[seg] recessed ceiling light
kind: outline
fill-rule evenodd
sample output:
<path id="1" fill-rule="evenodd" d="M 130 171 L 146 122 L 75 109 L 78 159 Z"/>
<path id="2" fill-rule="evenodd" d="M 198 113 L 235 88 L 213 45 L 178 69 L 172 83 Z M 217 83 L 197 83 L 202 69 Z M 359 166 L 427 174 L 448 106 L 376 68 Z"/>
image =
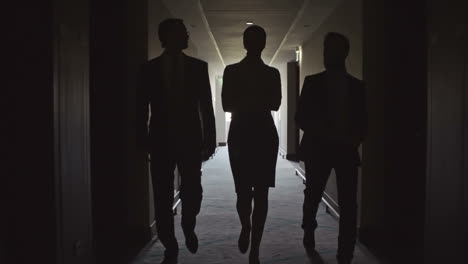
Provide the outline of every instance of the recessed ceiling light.
<path id="1" fill-rule="evenodd" d="M 255 24 L 251 21 L 247 21 L 246 24 L 248 25 L 252 25 Z"/>

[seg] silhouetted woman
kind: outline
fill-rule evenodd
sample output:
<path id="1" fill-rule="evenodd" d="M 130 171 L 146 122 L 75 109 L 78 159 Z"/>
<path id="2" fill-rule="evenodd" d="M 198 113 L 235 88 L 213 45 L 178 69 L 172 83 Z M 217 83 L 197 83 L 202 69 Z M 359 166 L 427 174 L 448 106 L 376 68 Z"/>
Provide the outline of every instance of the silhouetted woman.
<path id="1" fill-rule="evenodd" d="M 265 65 L 261 58 L 261 53 L 265 47 L 266 35 L 264 29 L 258 26 L 250 26 L 244 32 L 243 38 L 244 46 L 247 51 L 247 56 L 240 62 L 226 67 L 223 78 L 222 99 L 224 111 L 233 113 L 228 138 L 228 147 L 231 167 L 234 179 L 237 196 L 237 209 L 242 227 L 238 242 L 239 250 L 243 253 L 247 252 L 251 239 L 251 247 L 249 257 L 249 264 L 259 263 L 259 249 L 268 209 L 268 197 L 269 187 L 275 187 L 275 170 L 278 152 L 278 137 L 272 116 L 270 111 L 277 111 L 281 102 L 281 86 L 280 75 L 277 69 Z M 252 199 L 254 205 L 252 214 Z"/>

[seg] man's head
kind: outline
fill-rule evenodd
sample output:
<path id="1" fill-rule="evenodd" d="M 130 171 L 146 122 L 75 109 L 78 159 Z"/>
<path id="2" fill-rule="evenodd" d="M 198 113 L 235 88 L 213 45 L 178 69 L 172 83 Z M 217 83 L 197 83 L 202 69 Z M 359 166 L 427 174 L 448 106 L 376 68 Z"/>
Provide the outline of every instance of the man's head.
<path id="1" fill-rule="evenodd" d="M 171 19 L 166 19 L 162 21 L 159 25 L 158 33 L 161 43 L 162 47 L 167 49 L 182 50 L 188 48 L 188 42 L 189 36 L 186 28 L 184 24 L 182 19 L 169 18 Z"/>
<path id="2" fill-rule="evenodd" d="M 243 41 L 245 49 L 249 52 L 256 53 L 261 53 L 265 47 L 266 43 L 266 33 L 265 31 L 262 27 L 255 25 L 249 27 L 244 31 L 243 36 Z"/>
<path id="3" fill-rule="evenodd" d="M 324 60 L 324 66 L 328 69 L 333 68 L 340 67 L 344 66 L 347 57 L 349 53 L 350 45 L 348 38 L 342 34 L 333 32 L 329 32 L 325 37 L 324 42 L 324 48 L 323 52 Z"/>

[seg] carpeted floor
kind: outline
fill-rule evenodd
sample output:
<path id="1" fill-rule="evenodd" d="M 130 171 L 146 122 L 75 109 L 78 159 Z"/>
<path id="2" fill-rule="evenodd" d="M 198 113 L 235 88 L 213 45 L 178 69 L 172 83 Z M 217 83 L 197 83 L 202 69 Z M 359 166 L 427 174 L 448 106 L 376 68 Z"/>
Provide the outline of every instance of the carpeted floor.
<path id="1" fill-rule="evenodd" d="M 260 252 L 260 261 L 265 264 L 288 263 L 336 263 L 336 258 L 338 225 L 337 220 L 325 212 L 324 206 L 319 209 L 318 218 L 319 226 L 316 232 L 317 248 L 320 258 L 309 259 L 306 254 L 302 245 L 302 231 L 301 226 L 303 192 L 304 186 L 299 178 L 295 175 L 293 165 L 288 161 L 278 157 L 276 181 L 276 188 L 270 189 L 269 204 L 269 210 Z M 236 211 L 234 186 L 228 158 L 227 147 L 221 147 L 214 158 L 205 164 L 203 171 L 202 182 L 204 190 L 202 209 L 198 217 L 196 230 L 199 240 L 199 249 L 197 254 L 191 254 L 185 247 L 185 241 L 180 225 L 180 215 L 176 215 L 176 234 L 180 246 L 179 263 L 188 264 L 240 264 L 248 263 L 248 253 L 244 255 L 240 253 L 237 247 L 237 241 L 240 230 L 240 224 Z M 158 264 L 162 261 L 164 248 L 158 241 L 152 241 L 131 264 Z M 378 263 L 369 253 L 357 245 L 353 263 L 368 264 Z"/>

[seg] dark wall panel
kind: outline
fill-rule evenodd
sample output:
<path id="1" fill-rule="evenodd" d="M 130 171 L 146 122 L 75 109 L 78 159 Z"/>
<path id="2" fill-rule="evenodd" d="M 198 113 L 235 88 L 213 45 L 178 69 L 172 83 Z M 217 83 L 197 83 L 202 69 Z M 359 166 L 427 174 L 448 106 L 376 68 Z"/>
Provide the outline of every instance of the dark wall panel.
<path id="1" fill-rule="evenodd" d="M 7 146 L 11 146 L 11 151 L 6 153 L 11 163 L 12 171 L 1 175 L 2 179 L 7 179 L 6 189 L 7 212 L 0 217 L 6 218 L 6 263 L 54 263 L 56 242 L 55 218 L 54 155 L 53 148 L 54 144 L 53 101 L 53 7 L 51 1 L 32 2 L 27 5 L 13 2 L 13 9 L 4 10 L 9 19 L 6 42 L 13 45 L 4 53 L 13 60 L 6 68 L 14 70 L 6 76 L 13 96 L 9 99 L 12 104 L 7 113 L 11 116 L 13 127 L 7 128 L 13 132 Z"/>
<path id="2" fill-rule="evenodd" d="M 466 13 L 468 2 L 459 0 L 448 5 L 435 1 L 428 1 L 428 45 L 429 62 L 428 66 L 429 74 L 428 120 L 429 124 L 428 150 L 428 169 L 426 213 L 426 246 L 425 263 L 464 263 L 468 261 L 466 255 L 466 225 L 467 221 L 466 216 L 467 176 L 466 165 L 466 143 L 468 139 L 466 118 L 467 110 L 467 68 L 468 26 Z"/>
<path id="3" fill-rule="evenodd" d="M 54 47 L 54 88 L 55 158 L 57 224 L 58 234 L 57 263 L 90 263 L 92 259 L 91 183 L 90 167 L 89 100 L 89 7 L 87 1 L 74 0 L 54 1 L 54 30 L 55 34 Z"/>
<path id="4" fill-rule="evenodd" d="M 91 42 L 90 74 L 91 124 L 92 187 L 93 217 L 96 258 L 98 263 L 124 263 L 150 239 L 150 231 L 148 223 L 148 178 L 144 152 L 136 149 L 135 138 L 135 98 L 139 67 L 147 59 L 147 19 L 146 0 L 132 1 L 128 0 L 110 1 L 99 0 L 91 2 L 90 38 Z"/>
<path id="5" fill-rule="evenodd" d="M 427 99 L 426 32 L 425 1 L 373 1 L 364 1 L 364 79 L 367 83 L 369 118 L 369 137 L 363 144 L 362 196 L 361 241 L 374 250 L 387 256 L 394 261 L 404 257 L 407 262 L 418 261 L 423 257 L 424 217 L 426 162 L 426 125 Z"/>
<path id="6" fill-rule="evenodd" d="M 14 173 L 8 175 L 11 179 L 8 183 L 8 204 L 9 208 L 7 220 L 5 263 L 91 263 L 91 237 L 89 191 L 89 161 L 87 123 L 88 62 L 87 43 L 88 22 L 87 17 L 87 1 L 67 0 L 65 1 L 39 1 L 17 2 L 11 11 L 11 38 L 8 43 L 12 44 L 7 53 L 14 57 L 10 69 L 14 69 L 9 84 L 14 98 L 10 113 L 13 121 L 13 150 L 10 156 Z"/>
<path id="7" fill-rule="evenodd" d="M 287 158 L 293 160 L 297 160 L 297 153 L 299 145 L 299 129 L 296 124 L 295 119 L 295 115 L 297 107 L 297 103 L 299 96 L 299 67 L 298 62 L 288 62 L 287 67 L 287 118 L 287 147 L 286 152 Z"/>

